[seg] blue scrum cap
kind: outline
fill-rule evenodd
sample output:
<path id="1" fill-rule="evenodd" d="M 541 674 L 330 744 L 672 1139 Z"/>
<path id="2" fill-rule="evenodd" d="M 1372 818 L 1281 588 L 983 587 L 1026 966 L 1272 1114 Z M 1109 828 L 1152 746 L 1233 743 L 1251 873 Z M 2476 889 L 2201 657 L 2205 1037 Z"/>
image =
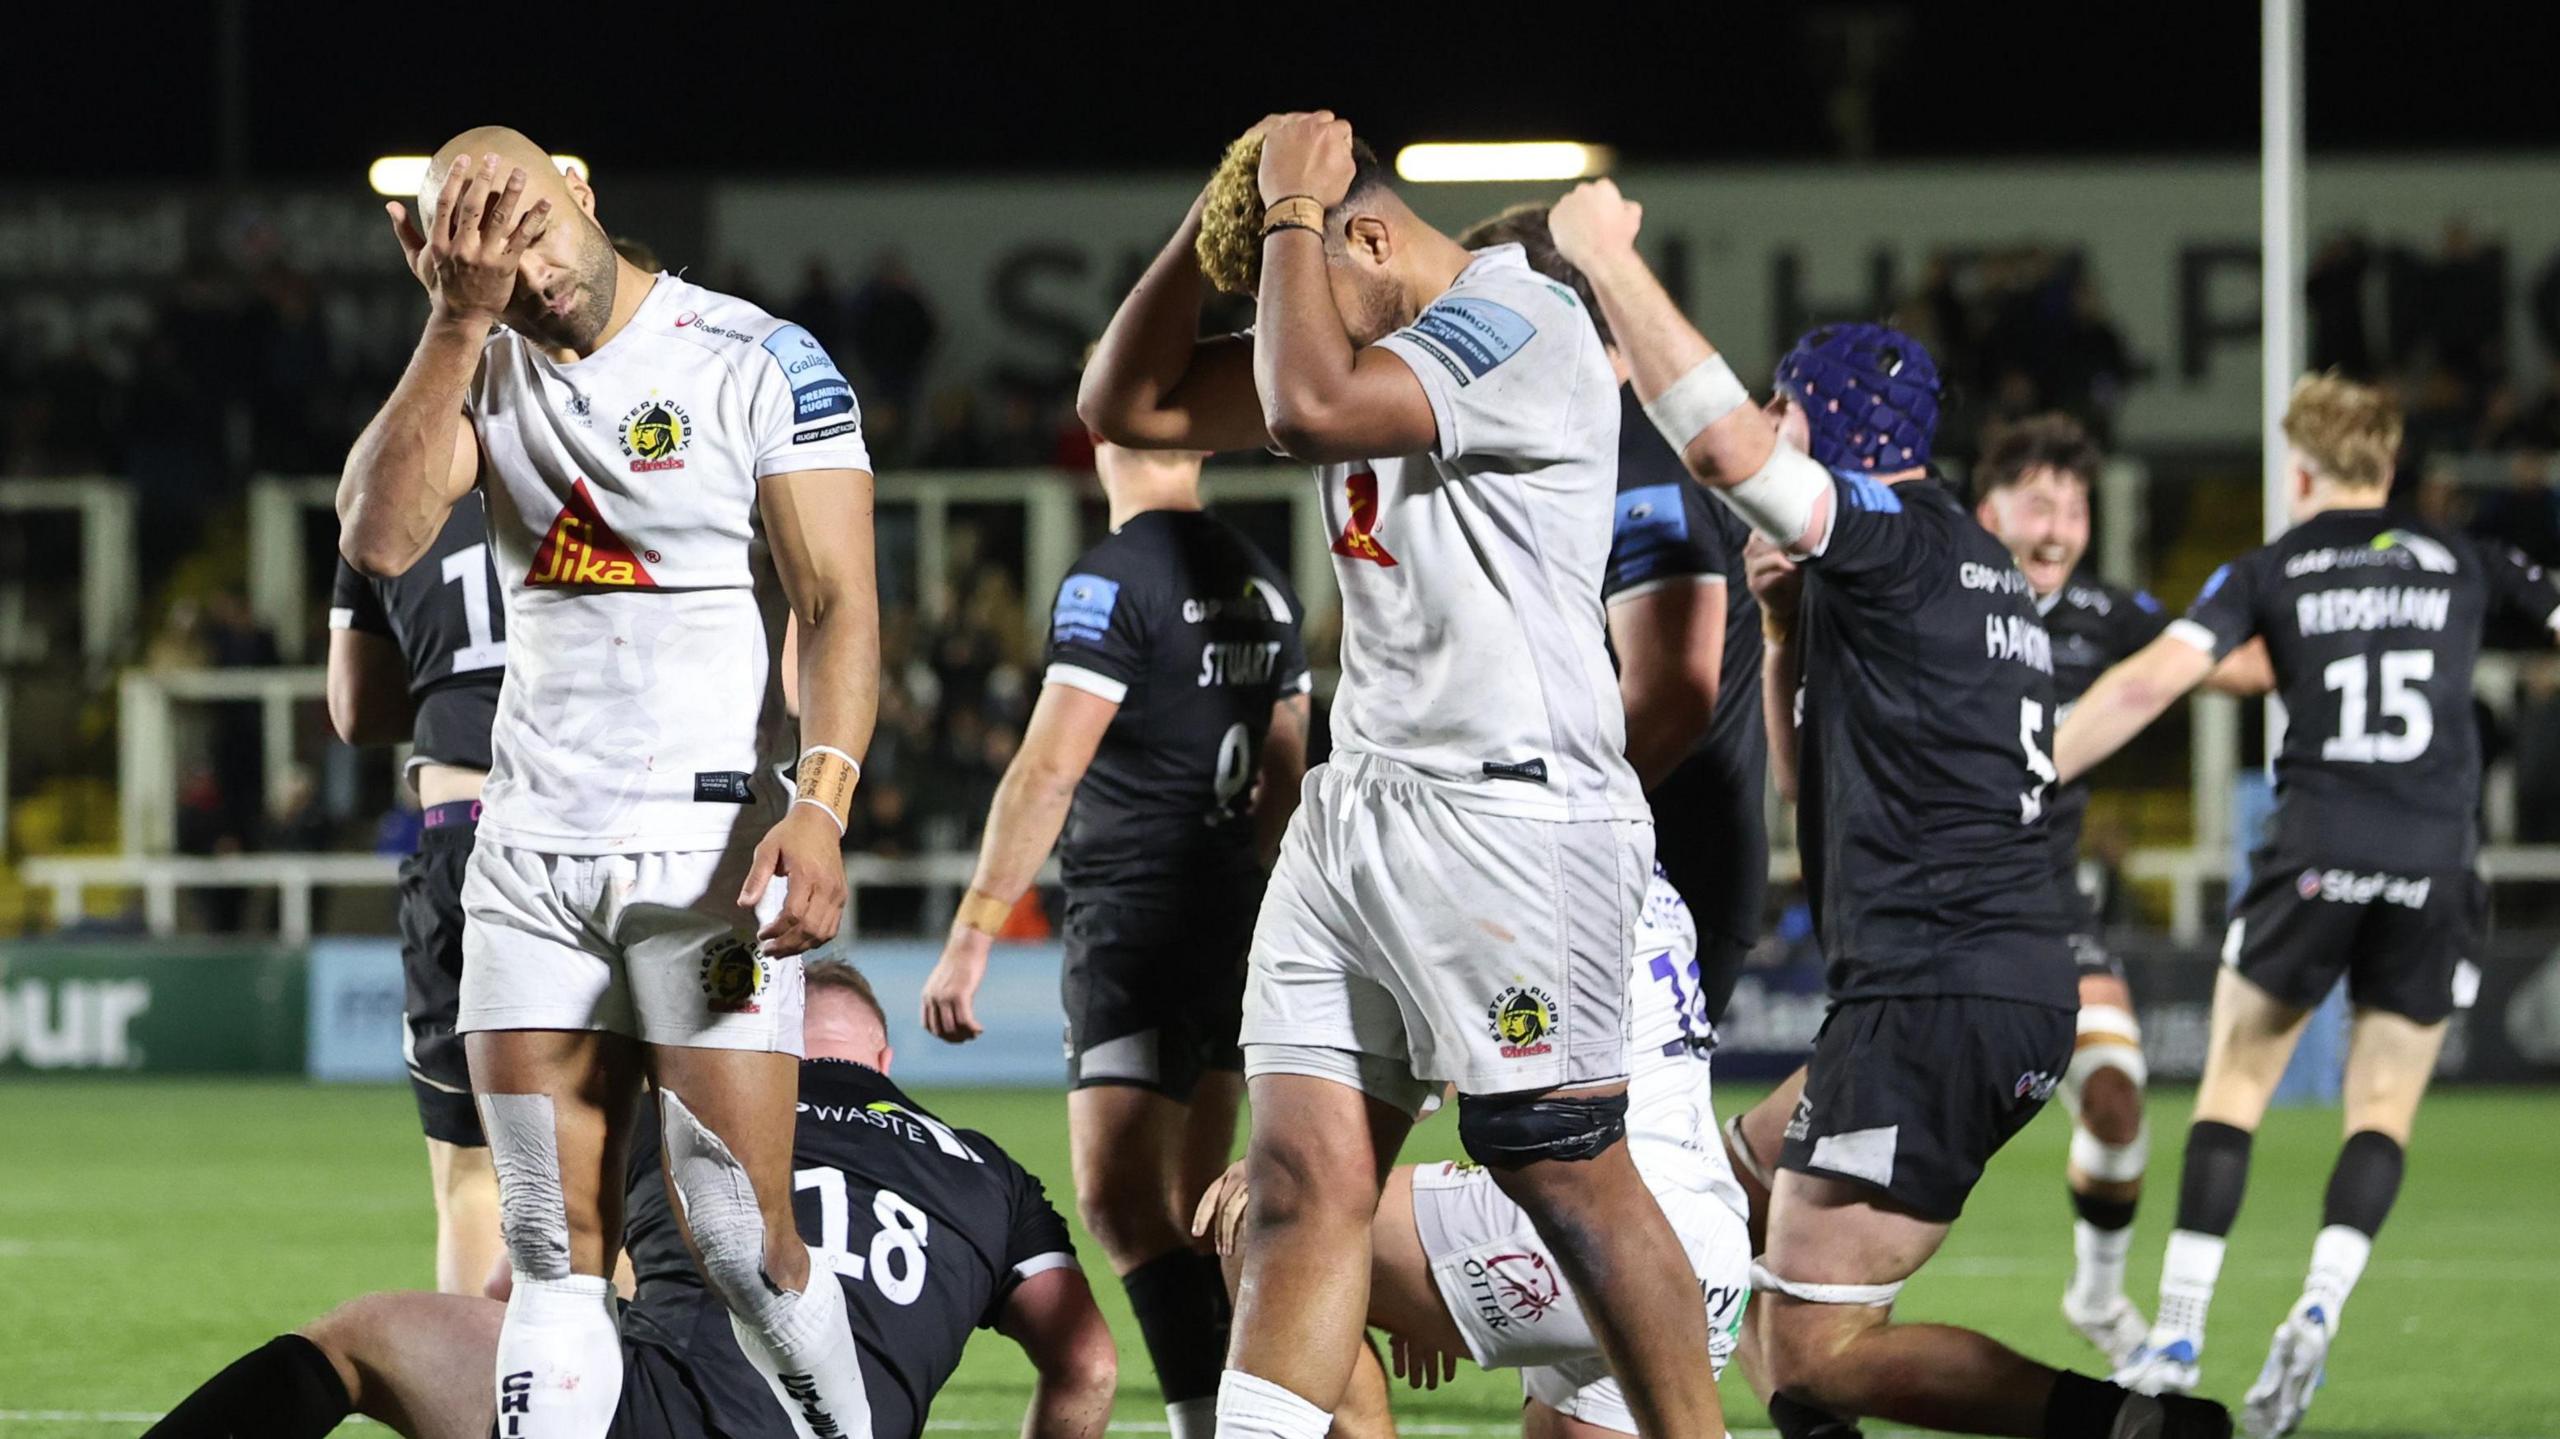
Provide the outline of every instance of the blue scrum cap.
<path id="1" fill-rule="evenodd" d="M 1776 381 L 1807 416 L 1811 455 L 1828 469 L 1889 474 L 1927 464 L 1938 416 L 1939 376 L 1933 359 L 1921 343 L 1888 326 L 1862 323 L 1821 326 L 1807 333 L 1777 367 Z"/>

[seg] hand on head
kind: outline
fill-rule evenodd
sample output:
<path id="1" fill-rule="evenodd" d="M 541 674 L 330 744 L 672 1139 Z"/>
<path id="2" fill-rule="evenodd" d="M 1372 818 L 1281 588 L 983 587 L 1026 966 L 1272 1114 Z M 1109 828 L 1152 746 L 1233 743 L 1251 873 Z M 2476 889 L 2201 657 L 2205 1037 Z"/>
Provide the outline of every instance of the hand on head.
<path id="1" fill-rule="evenodd" d="M 396 200 L 385 205 L 411 271 L 428 290 L 435 308 L 449 317 L 496 320 L 514 297 L 520 256 L 548 230 L 552 204 L 547 198 L 522 206 L 528 176 L 520 164 L 501 173 L 501 155 L 458 155 L 450 166 L 432 211 L 413 224 L 404 206 Z"/>
<path id="2" fill-rule="evenodd" d="M 1266 205 L 1294 196 L 1311 196 L 1329 211 L 1344 199 L 1355 174 L 1351 125 L 1326 110 L 1269 116 L 1247 135 L 1260 134 L 1262 142 L 1257 174 L 1260 197 Z"/>

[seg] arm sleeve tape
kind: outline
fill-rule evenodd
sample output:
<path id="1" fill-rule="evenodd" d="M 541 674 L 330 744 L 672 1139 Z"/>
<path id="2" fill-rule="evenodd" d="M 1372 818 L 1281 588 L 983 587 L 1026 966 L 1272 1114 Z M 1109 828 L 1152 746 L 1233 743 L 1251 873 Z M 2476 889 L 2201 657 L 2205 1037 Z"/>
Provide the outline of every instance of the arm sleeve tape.
<path id="1" fill-rule="evenodd" d="M 1681 452 L 1700 433 L 1750 401 L 1749 394 L 1723 356 L 1715 353 L 1683 375 L 1661 394 L 1643 405 L 1646 414 L 1675 452 Z"/>
<path id="2" fill-rule="evenodd" d="M 1781 440 L 1760 471 L 1733 486 L 1717 488 L 1715 492 L 1760 534 L 1792 552 L 1802 542 L 1819 500 L 1832 487 L 1831 475 L 1815 460 Z"/>
<path id="3" fill-rule="evenodd" d="M 1871 1307 L 1887 1307 L 1894 1303 L 1903 1284 L 1899 1282 L 1869 1285 L 1808 1283 L 1784 1279 L 1756 1261 L 1751 1267 L 1751 1280 L 1754 1287 L 1765 1292 L 1781 1293 L 1804 1302 Z"/>

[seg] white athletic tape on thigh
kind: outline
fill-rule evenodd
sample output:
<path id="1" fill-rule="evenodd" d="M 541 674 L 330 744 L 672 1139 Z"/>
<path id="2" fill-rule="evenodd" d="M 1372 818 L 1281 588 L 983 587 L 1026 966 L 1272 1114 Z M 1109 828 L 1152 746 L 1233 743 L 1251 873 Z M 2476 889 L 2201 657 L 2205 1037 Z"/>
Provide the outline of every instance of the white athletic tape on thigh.
<path id="1" fill-rule="evenodd" d="M 2084 1128 L 2075 1127 L 2069 1147 L 2070 1163 L 2075 1169 L 2094 1180 L 2115 1183 L 2129 1182 L 2142 1179 L 2147 1167 L 2149 1130 L 2146 1119 L 2131 1142 L 2121 1145 L 2106 1143 Z"/>
<path id="2" fill-rule="evenodd" d="M 1751 1268 L 1752 1285 L 1760 1291 L 1780 1293 L 1807 1303 L 1872 1307 L 1886 1307 L 1894 1304 L 1903 1282 L 1869 1285 L 1804 1283 L 1783 1278 L 1756 1261 Z"/>
<path id="3" fill-rule="evenodd" d="M 750 1177 L 726 1144 L 699 1121 L 672 1089 L 659 1090 L 669 1177 L 687 1228 L 700 1255 L 705 1278 L 732 1311 L 757 1320 L 760 1299 L 768 1304 L 775 1291 L 764 1271 L 764 1225 Z"/>
<path id="4" fill-rule="evenodd" d="M 1735 1166 L 1765 1191 L 1774 1189 L 1774 1175 L 1770 1167 L 1763 1164 L 1751 1150 L 1748 1143 L 1742 1115 L 1736 1114 L 1725 1122 L 1723 1129 L 1729 1155 Z"/>
<path id="5" fill-rule="evenodd" d="M 500 1191 L 502 1239 L 514 1272 L 542 1280 L 562 1280 L 571 1275 L 568 1223 L 557 1148 L 555 1107 L 547 1094 L 483 1094 L 478 1099 Z"/>
<path id="6" fill-rule="evenodd" d="M 1712 355 L 1684 374 L 1660 395 L 1642 406 L 1647 416 L 1676 453 L 1681 452 L 1697 435 L 1751 401 L 1748 392 L 1721 354 Z"/>
<path id="7" fill-rule="evenodd" d="M 1792 551 L 1805 536 L 1820 498 L 1832 488 L 1832 476 L 1820 464 L 1781 439 L 1760 471 L 1736 485 L 1715 490 L 1759 534 Z"/>

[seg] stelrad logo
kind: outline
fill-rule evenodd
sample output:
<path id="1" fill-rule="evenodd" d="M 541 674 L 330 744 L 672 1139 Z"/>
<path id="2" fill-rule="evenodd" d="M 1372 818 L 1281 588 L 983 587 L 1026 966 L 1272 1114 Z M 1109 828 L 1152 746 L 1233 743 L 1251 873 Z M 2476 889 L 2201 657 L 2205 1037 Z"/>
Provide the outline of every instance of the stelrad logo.
<path id="1" fill-rule="evenodd" d="M 627 543 L 604 522 L 583 477 L 575 480 L 566 502 L 542 540 L 525 581 L 528 586 L 656 588 L 656 582 Z"/>

